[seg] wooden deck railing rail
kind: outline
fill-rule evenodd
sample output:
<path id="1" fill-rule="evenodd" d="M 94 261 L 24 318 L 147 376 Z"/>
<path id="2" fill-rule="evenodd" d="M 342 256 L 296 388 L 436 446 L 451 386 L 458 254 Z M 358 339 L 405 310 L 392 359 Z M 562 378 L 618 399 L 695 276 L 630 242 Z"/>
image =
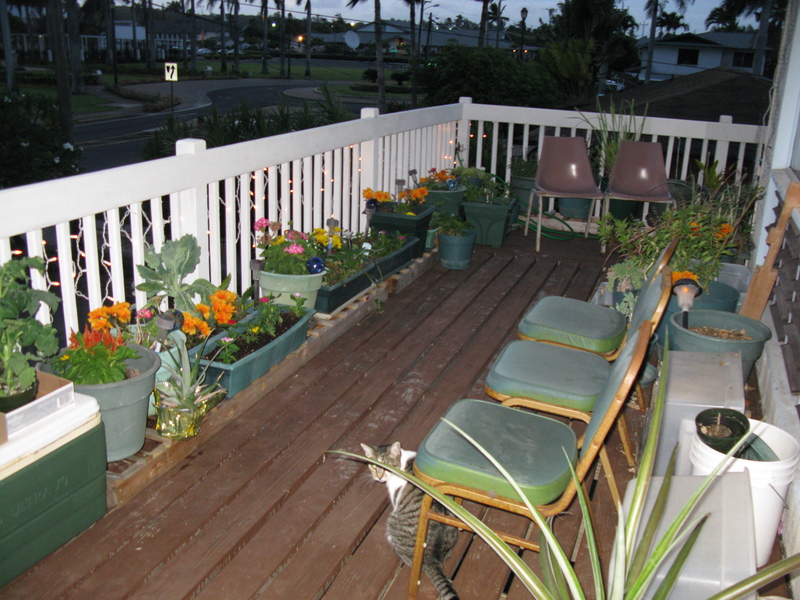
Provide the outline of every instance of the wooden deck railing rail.
<path id="1" fill-rule="evenodd" d="M 87 310 L 110 300 L 143 303 L 145 295 L 134 290 L 139 278 L 134 265 L 142 263 L 145 243 L 159 249 L 164 241 L 189 233 L 196 236 L 204 252 L 197 274 L 219 284 L 229 274 L 232 288 L 240 293 L 250 285 L 249 264 L 255 253 L 252 225 L 261 216 L 306 231 L 322 226 L 332 213 L 346 230 L 361 231 L 366 227 L 361 192 L 367 187 L 392 191 L 415 170 L 422 176 L 431 169 L 447 168 L 457 163 L 485 168 L 508 180 L 510 159 L 535 152 L 543 135 L 582 135 L 591 141 L 592 130 L 603 118 L 594 113 L 474 104 L 466 97 L 456 104 L 383 115 L 365 108 L 358 120 L 207 150 L 202 140 L 180 140 L 172 157 L 0 191 L 5 218 L 0 219 L 0 265 L 16 255 L 42 256 L 50 265 L 44 278 L 33 272 L 35 287 L 55 291 L 63 300 L 53 321 L 62 333 L 79 327 Z M 670 176 L 681 179 L 696 171 L 695 159 L 754 173 L 761 155 L 763 127 L 733 124 L 725 116 L 719 123 L 647 118 L 642 126 L 646 138 L 663 142 Z"/>

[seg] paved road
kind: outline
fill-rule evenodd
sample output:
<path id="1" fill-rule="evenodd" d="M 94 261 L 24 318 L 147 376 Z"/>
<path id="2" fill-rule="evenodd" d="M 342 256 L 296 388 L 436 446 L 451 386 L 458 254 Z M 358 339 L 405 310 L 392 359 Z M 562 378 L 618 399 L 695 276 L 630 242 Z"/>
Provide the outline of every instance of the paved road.
<path id="1" fill-rule="evenodd" d="M 277 106 L 282 102 L 292 106 L 300 106 L 304 102 L 312 101 L 319 97 L 316 91 L 320 84 L 316 82 L 296 80 L 277 80 L 243 79 L 178 81 L 171 90 L 169 82 L 161 82 L 137 85 L 137 89 L 149 94 L 173 94 L 181 99 L 181 103 L 174 111 L 175 118 L 181 121 L 193 119 L 209 113 L 213 107 L 223 113 L 239 107 L 245 99 L 250 106 L 259 108 Z M 145 113 L 139 103 L 124 100 L 104 92 L 98 87 L 89 91 L 105 98 L 117 105 L 117 110 L 106 113 L 98 113 L 80 118 L 76 127 L 76 141 L 83 150 L 81 165 L 83 171 L 94 171 L 138 162 L 147 139 L 166 121 L 171 112 Z M 345 106 L 357 112 L 361 106 L 370 105 L 370 101 L 347 99 Z"/>

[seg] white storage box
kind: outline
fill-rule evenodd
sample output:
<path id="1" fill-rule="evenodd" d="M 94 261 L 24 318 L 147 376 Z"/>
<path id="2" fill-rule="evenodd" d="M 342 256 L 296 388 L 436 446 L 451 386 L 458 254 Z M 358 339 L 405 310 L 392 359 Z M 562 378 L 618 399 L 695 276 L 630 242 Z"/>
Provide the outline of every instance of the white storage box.
<path id="1" fill-rule="evenodd" d="M 749 477 L 746 472 L 736 473 L 727 473 L 719 477 L 690 516 L 689 522 L 706 513 L 710 514 L 668 598 L 675 600 L 703 600 L 756 573 L 755 539 Z M 672 481 L 663 518 L 656 535 L 656 539 L 663 534 L 694 491 L 700 486 L 705 477 L 675 476 Z M 664 478 L 653 476 L 648 494 L 640 532 L 642 532 Z M 654 581 L 645 595 L 647 599 L 652 598 L 678 552 L 674 549 L 657 571 Z M 624 504 L 626 514 L 629 508 L 636 480 L 631 480 L 626 490 Z M 754 593 L 744 598 L 755 599 Z"/>
<path id="2" fill-rule="evenodd" d="M 722 407 L 733 409 L 743 412 L 745 407 L 744 388 L 740 355 L 736 353 L 713 353 L 678 351 L 670 351 L 668 368 L 666 376 L 662 376 L 660 385 L 666 385 L 662 426 L 657 447 L 653 475 L 663 475 L 674 447 L 681 438 L 681 421 L 690 421 L 683 428 L 688 427 L 689 438 L 684 435 L 685 443 L 681 442 L 675 475 L 691 475 L 690 443 L 696 415 L 707 408 Z M 643 448 L 649 429 L 649 413 L 641 443 Z"/>

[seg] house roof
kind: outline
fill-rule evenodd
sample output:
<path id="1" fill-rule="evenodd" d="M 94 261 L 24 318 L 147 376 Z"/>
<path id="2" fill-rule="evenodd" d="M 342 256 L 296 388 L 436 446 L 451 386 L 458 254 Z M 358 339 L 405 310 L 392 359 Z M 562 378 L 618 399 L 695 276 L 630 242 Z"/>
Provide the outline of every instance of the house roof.
<path id="1" fill-rule="evenodd" d="M 624 102 L 633 102 L 635 114 L 643 114 L 647 106 L 647 116 L 708 121 L 718 121 L 721 115 L 731 115 L 734 123 L 763 125 L 769 105 L 770 80 L 725 67 L 718 67 L 694 73 L 630 88 L 599 97 L 601 107 L 607 109 L 612 101 L 617 108 Z M 596 110 L 596 103 L 592 101 L 576 108 L 588 111 Z"/>
<path id="2" fill-rule="evenodd" d="M 756 41 L 756 33 L 752 32 L 738 32 L 734 33 L 722 32 L 706 32 L 701 34 L 689 33 L 684 33 L 664 36 L 656 39 L 656 45 L 678 45 L 682 47 L 692 46 L 703 47 L 715 47 L 735 49 L 754 49 Z M 650 38 L 640 38 L 637 42 L 637 46 L 642 47 L 647 46 Z"/>

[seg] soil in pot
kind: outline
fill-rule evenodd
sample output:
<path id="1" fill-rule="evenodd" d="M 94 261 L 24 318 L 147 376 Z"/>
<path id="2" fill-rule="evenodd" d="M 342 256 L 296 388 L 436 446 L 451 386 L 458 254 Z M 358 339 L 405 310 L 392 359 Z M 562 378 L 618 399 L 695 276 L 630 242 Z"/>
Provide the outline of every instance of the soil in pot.
<path id="1" fill-rule="evenodd" d="M 752 340 L 753 338 L 747 334 L 745 330 L 734 330 L 724 329 L 706 326 L 700 327 L 689 327 L 689 330 L 702 335 L 719 339 L 738 340 Z"/>
<path id="2" fill-rule="evenodd" d="M 303 317 L 298 317 L 293 313 L 289 312 L 283 314 L 282 322 L 276 325 L 275 331 L 275 335 L 272 335 L 267 332 L 247 340 L 236 338 L 236 345 L 239 349 L 231 355 L 237 361 L 242 359 L 265 346 L 282 335 L 297 323 Z"/>

